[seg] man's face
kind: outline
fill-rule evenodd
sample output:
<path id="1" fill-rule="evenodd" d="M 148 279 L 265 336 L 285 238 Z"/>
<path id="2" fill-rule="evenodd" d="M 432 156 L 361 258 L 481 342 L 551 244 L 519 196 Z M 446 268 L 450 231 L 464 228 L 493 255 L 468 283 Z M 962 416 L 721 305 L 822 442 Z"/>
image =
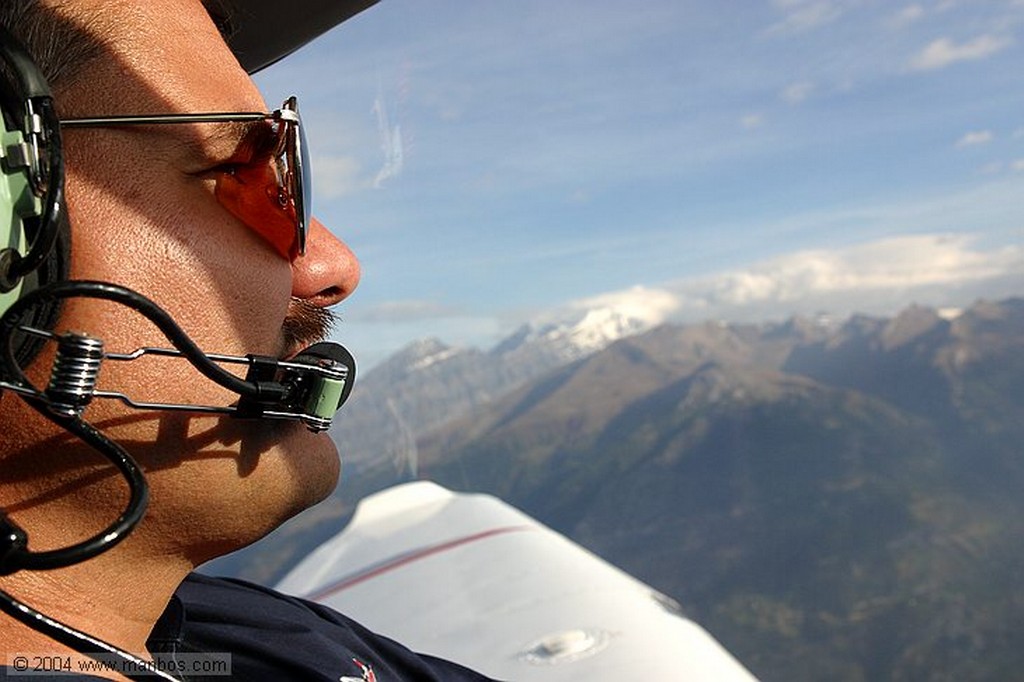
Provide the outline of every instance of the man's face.
<path id="1" fill-rule="evenodd" d="M 286 356 L 313 341 L 308 312 L 338 302 L 355 288 L 360 270 L 350 251 L 314 220 L 305 254 L 291 263 L 217 201 L 214 190 L 218 176 L 228 165 L 249 162 L 243 124 L 191 124 L 110 129 L 68 129 L 64 134 L 67 171 L 67 199 L 72 227 L 72 278 L 114 282 L 139 291 L 164 307 L 203 350 L 214 353 Z M 329 492 L 337 478 L 338 457 L 326 435 L 315 436 L 294 422 L 251 421 L 130 411 L 117 404 L 94 405 L 85 415 L 142 461 L 153 489 L 153 524 L 174 514 L 207 515 L 224 523 L 225 542 L 231 542 L 233 522 L 239 534 L 257 525 L 259 533 Z M 198 0 L 76 0 L 63 4 L 70 16 L 105 18 L 96 24 L 130 27 L 96 36 L 108 46 L 104 59 L 56 97 L 63 117 L 189 112 L 269 111 L 267 105 L 228 49 Z M 153 359 L 102 368 L 100 387 L 122 391 L 139 400 L 226 405 L 238 398 L 211 383 L 182 360 Z M 67 304 L 60 327 L 103 338 L 107 351 L 122 352 L 148 345 L 170 345 L 149 322 L 131 310 L 101 302 L 76 299 Z"/>

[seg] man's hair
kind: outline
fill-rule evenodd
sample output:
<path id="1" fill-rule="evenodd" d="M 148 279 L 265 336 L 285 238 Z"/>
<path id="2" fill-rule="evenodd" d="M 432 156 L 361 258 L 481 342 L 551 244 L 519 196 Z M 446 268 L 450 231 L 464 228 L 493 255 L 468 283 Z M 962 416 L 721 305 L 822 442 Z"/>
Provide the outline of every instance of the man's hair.
<path id="1" fill-rule="evenodd" d="M 97 30 L 109 28 L 97 17 L 84 22 L 72 21 L 37 0 L 1 0 L 0 5 L 0 23 L 22 43 L 33 58 L 54 91 L 69 85 L 100 57 L 103 47 L 96 36 L 104 34 Z M 9 75 L 4 71 L 5 82 L 10 83 Z M 0 72 L 7 68 L 0 62 Z"/>
<path id="2" fill-rule="evenodd" d="M 107 38 L 126 28 L 112 13 L 95 12 L 73 17 L 37 0 L 0 0 L 0 23 L 24 45 L 55 93 L 69 86 L 86 72 L 91 65 L 98 61 L 104 49 L 100 36 Z M 233 31 L 231 20 L 235 13 L 235 0 L 202 0 L 203 5 L 226 41 Z M 0 60 L 0 78 L 4 87 L 11 82 L 5 64 Z"/>

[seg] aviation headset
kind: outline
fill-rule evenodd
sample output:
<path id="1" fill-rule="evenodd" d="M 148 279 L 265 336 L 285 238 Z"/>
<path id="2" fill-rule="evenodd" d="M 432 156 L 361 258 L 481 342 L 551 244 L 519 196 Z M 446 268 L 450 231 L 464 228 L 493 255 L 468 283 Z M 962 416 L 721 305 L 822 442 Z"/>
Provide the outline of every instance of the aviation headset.
<path id="1" fill-rule="evenodd" d="M 0 100 L 2 115 L 0 122 L 0 214 L 0 315 L 20 297 L 48 283 L 66 279 L 70 233 L 63 207 L 63 162 L 59 126 L 47 82 L 28 54 L 4 28 L 0 26 L 1 55 L 6 66 Z M 42 328 L 51 328 L 57 315 L 57 306 L 35 306 L 30 313 L 32 323 Z M 37 337 L 21 337 L 14 354 L 20 363 L 27 364 L 43 341 Z"/>
<path id="2" fill-rule="evenodd" d="M 130 498 L 123 513 L 103 531 L 71 546 L 45 551 L 31 551 L 28 534 L 0 511 L 0 576 L 24 570 L 44 570 L 65 567 L 91 558 L 122 541 L 142 518 L 148 499 L 147 481 L 129 453 L 81 418 L 93 398 L 115 398 L 132 408 L 222 414 L 239 417 L 300 420 L 313 431 L 324 431 L 348 396 L 354 383 L 355 363 L 349 351 L 335 343 L 320 343 L 303 350 L 292 362 L 254 354 L 245 357 L 209 354 L 201 350 L 159 305 L 126 287 L 104 282 L 68 280 L 70 230 L 64 204 L 64 175 L 60 125 L 47 81 L 27 51 L 5 27 L 0 25 L 0 298 L 0 392 L 13 392 L 36 410 L 104 455 L 118 470 L 130 486 Z M 227 406 L 139 403 L 124 394 L 96 389 L 96 379 L 103 360 L 131 361 L 146 354 L 184 358 L 205 377 L 241 396 L 237 404 Z M 159 328 L 174 348 L 141 348 L 129 354 L 106 353 L 101 339 L 75 333 L 53 333 L 62 300 L 78 297 L 103 299 L 133 308 Z M 138 678 L 172 677 L 148 666 L 146 662 L 43 614 L 0 590 L 0 610 L 81 653 L 114 655 L 149 673 Z M 52 342 L 58 347 L 47 387 L 36 388 L 22 370 L 44 344 Z M 239 364 L 248 367 L 244 380 L 225 369 L 223 364 Z"/>

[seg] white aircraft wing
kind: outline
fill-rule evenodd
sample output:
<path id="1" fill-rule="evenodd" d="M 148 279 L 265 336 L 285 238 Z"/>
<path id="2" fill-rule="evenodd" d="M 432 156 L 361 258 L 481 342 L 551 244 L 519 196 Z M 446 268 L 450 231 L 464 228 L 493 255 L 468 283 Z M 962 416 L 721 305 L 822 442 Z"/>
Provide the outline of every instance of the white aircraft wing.
<path id="1" fill-rule="evenodd" d="M 415 482 L 394 487 L 362 500 L 350 525 L 303 560 L 276 587 L 282 591 L 322 602 L 415 650 L 457 661 L 498 679 L 522 681 L 686 680 L 749 681 L 755 678 L 701 627 L 681 616 L 671 600 L 498 499 L 480 494 L 455 494 L 433 483 Z"/>

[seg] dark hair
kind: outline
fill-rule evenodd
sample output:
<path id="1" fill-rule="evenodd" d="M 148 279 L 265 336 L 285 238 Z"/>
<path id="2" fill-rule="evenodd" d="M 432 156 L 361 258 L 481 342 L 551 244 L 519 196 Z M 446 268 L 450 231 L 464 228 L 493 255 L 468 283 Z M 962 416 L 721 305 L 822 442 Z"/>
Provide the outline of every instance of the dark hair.
<path id="1" fill-rule="evenodd" d="M 1 0 L 0 5 L 0 23 L 21 42 L 32 56 L 53 90 L 59 90 L 72 82 L 86 70 L 89 65 L 99 58 L 103 48 L 96 36 L 102 34 L 92 29 L 100 29 L 98 18 L 83 22 L 75 22 L 35 0 Z"/>

